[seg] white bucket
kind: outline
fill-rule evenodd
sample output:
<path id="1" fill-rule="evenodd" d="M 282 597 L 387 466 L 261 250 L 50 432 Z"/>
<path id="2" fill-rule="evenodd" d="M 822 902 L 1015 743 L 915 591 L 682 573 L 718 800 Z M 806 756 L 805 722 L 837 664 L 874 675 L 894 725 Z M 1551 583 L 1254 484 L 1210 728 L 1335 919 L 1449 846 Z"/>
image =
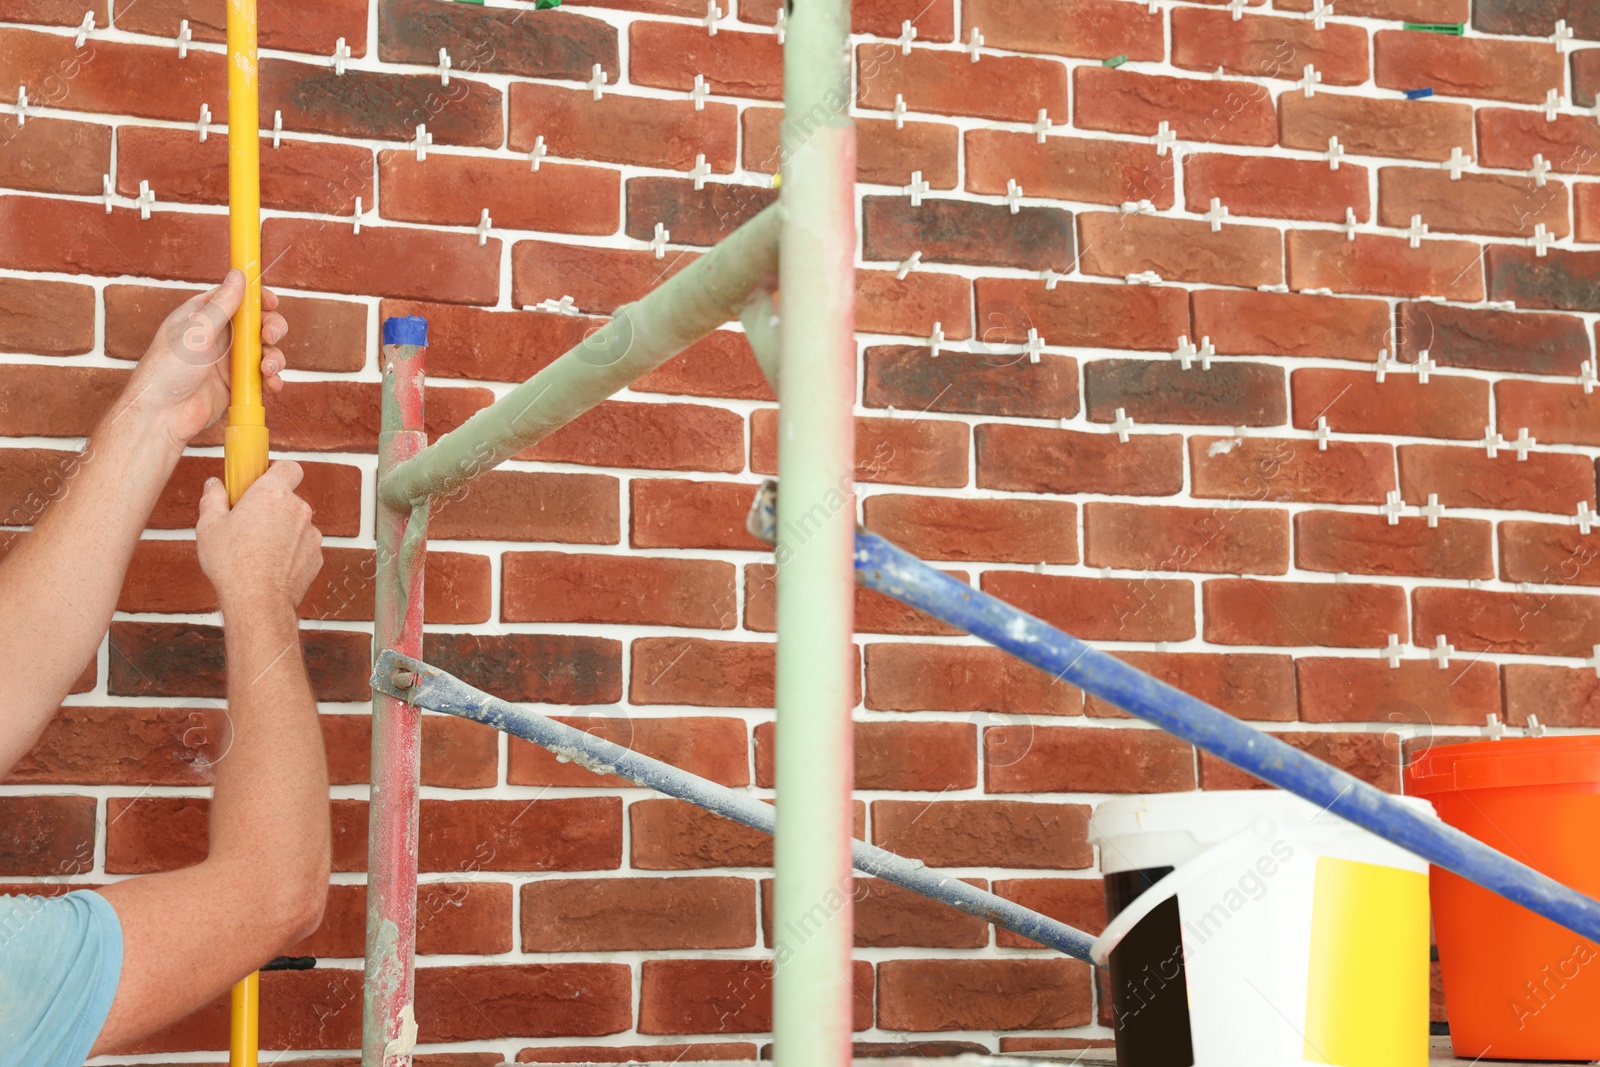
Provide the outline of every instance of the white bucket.
<path id="1" fill-rule="evenodd" d="M 1429 944 L 1427 862 L 1285 791 L 1251 790 L 1132 796 L 1100 804 L 1090 823 L 1089 840 L 1099 847 L 1110 921 L 1094 948 L 1096 962 L 1110 968 L 1119 1067 L 1288 1067 L 1332 1064 L 1341 1067 L 1426 1067 L 1429 1053 Z M 1399 799 L 1432 816 L 1432 805 L 1415 798 Z"/>

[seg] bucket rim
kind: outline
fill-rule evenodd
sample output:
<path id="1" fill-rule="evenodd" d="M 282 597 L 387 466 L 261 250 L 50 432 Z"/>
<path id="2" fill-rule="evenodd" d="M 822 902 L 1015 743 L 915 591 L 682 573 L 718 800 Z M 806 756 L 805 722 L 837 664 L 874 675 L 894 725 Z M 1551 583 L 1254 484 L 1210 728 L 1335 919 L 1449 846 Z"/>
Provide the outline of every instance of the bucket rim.
<path id="1" fill-rule="evenodd" d="M 1108 839 L 1138 834 L 1175 832 L 1189 834 L 1200 844 L 1217 843 L 1259 818 L 1281 818 L 1329 829 L 1355 826 L 1346 820 L 1286 790 L 1276 789 L 1196 790 L 1181 792 L 1125 795 L 1103 801 L 1095 807 L 1088 822 L 1087 837 L 1091 844 L 1101 845 Z M 1436 814 L 1430 803 L 1418 797 L 1397 796 L 1393 798 L 1431 816 Z"/>
<path id="2" fill-rule="evenodd" d="M 1494 741 L 1480 740 L 1433 746 L 1420 752 L 1405 769 L 1407 791 L 1412 795 L 1425 796 L 1484 789 L 1600 783 L 1600 734 L 1576 734 L 1533 738 L 1503 738 Z"/>

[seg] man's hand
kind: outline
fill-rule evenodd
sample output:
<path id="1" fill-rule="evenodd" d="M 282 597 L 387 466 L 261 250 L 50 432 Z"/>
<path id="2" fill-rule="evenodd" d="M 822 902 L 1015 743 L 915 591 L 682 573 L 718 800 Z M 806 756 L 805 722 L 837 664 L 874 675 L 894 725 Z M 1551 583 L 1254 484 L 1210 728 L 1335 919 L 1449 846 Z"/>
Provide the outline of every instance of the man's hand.
<path id="1" fill-rule="evenodd" d="M 127 395 L 159 415 L 176 444 L 182 446 L 221 417 L 229 403 L 229 350 L 231 346 L 231 318 L 244 300 L 245 273 L 231 269 L 217 288 L 189 299 L 167 316 L 138 366 Z M 275 346 L 289 331 L 284 317 L 276 311 L 279 299 L 269 290 L 263 289 L 262 346 L 261 368 L 265 387 L 275 393 L 283 388 L 279 375 L 286 365 L 283 354 Z"/>
<path id="2" fill-rule="evenodd" d="M 201 500 L 196 535 L 199 563 L 217 592 L 225 617 L 231 609 L 255 612 L 286 607 L 294 613 L 322 565 L 321 534 L 311 523 L 311 507 L 293 491 L 302 479 L 302 468 L 294 461 L 278 461 L 252 485 L 230 511 L 222 480 L 209 478 Z"/>

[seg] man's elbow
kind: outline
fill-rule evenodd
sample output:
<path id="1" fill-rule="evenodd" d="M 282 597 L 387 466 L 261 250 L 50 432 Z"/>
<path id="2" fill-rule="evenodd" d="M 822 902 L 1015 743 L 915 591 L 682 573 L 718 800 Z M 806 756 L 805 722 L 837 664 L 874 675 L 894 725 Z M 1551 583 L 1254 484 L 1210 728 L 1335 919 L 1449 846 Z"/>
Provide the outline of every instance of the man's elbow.
<path id="1" fill-rule="evenodd" d="M 279 944 L 278 954 L 284 953 L 314 933 L 321 926 L 329 890 L 327 870 L 325 866 L 315 870 L 304 872 L 298 877 L 284 879 L 278 886 L 271 907 L 272 923 Z"/>

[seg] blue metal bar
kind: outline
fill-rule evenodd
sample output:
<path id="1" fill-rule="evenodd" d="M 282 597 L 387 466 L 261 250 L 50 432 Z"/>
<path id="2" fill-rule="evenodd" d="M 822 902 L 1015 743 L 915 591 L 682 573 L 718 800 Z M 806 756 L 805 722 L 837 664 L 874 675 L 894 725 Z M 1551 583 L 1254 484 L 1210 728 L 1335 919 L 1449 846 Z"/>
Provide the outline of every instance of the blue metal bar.
<path id="1" fill-rule="evenodd" d="M 375 691 L 407 701 L 414 706 L 475 721 L 529 741 L 598 774 L 615 774 L 767 834 L 775 832 L 774 806 L 487 694 L 428 664 L 386 649 L 377 658 L 370 684 Z M 851 842 L 855 869 L 934 899 L 1088 963 L 1093 936 L 961 881 L 959 877 L 927 868 L 921 861 L 906 858 L 856 839 Z"/>
<path id="2" fill-rule="evenodd" d="M 1236 719 L 1217 708 L 1160 681 L 1002 601 L 945 574 L 868 530 L 857 530 L 855 560 L 857 581 L 989 642 L 1032 665 L 1089 692 L 1270 783 L 1317 804 L 1336 815 L 1592 940 L 1600 940 L 1600 904 L 1444 823 L 1409 810 L 1382 791 Z M 772 505 L 773 483 L 767 483 L 751 510 L 750 529 L 758 537 L 773 541 L 776 520 Z"/>

